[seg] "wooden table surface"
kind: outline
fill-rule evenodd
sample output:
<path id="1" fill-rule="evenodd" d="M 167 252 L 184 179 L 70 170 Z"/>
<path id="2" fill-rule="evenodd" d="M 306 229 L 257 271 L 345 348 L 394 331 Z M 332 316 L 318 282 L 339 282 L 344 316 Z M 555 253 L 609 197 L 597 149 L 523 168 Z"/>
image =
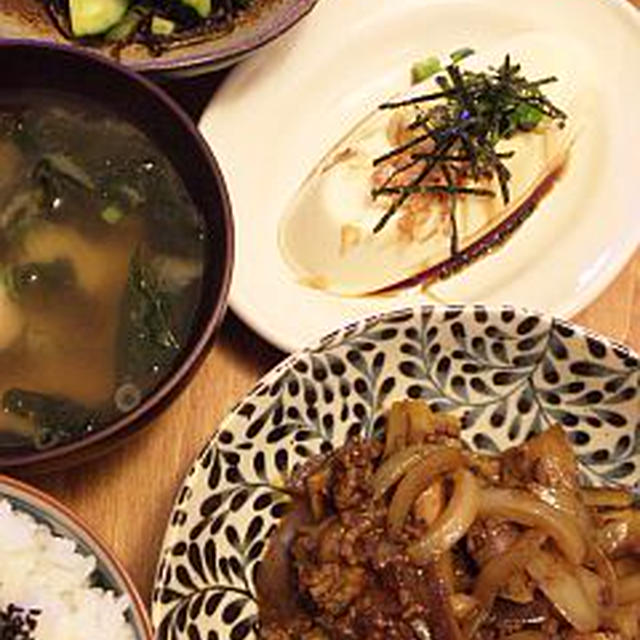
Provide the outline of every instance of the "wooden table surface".
<path id="1" fill-rule="evenodd" d="M 113 549 L 131 575 L 145 600 L 149 601 L 157 557 L 175 493 L 195 457 L 214 432 L 217 425 L 235 403 L 245 395 L 259 378 L 285 356 L 254 334 L 229 311 L 222 326 L 213 349 L 188 387 L 169 409 L 151 426 L 124 447 L 94 462 L 51 477 L 32 478 L 30 482 L 61 500 L 89 523 Z M 640 350 L 640 250 L 617 278 L 595 302 L 573 319 L 583 325 Z M 224 74 L 215 74 L 195 79 L 175 81 L 165 86 L 196 119 Z M 639 8 L 640 0 L 632 0 Z"/>

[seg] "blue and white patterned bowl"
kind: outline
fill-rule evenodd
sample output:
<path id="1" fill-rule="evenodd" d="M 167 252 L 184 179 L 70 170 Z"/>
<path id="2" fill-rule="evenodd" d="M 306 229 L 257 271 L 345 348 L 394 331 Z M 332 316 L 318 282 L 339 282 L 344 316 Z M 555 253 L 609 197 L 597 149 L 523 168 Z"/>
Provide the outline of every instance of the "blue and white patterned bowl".
<path id="1" fill-rule="evenodd" d="M 197 459 L 178 494 L 164 542 L 153 595 L 152 616 L 158 640 L 242 639 L 254 637 L 256 613 L 255 573 L 269 536 L 285 511 L 289 496 L 283 491 L 285 477 L 311 455 L 337 447 L 351 436 L 375 437 L 384 426 L 385 413 L 393 400 L 406 397 L 426 399 L 434 409 L 465 416 L 463 438 L 475 449 L 491 453 L 519 443 L 555 423 L 562 424 L 575 449 L 585 483 L 637 486 L 640 476 L 640 367 L 638 355 L 628 348 L 564 321 L 510 308 L 443 306 L 406 310 L 365 319 L 329 335 L 318 344 L 292 356 L 268 374 L 223 422 L 213 439 Z"/>

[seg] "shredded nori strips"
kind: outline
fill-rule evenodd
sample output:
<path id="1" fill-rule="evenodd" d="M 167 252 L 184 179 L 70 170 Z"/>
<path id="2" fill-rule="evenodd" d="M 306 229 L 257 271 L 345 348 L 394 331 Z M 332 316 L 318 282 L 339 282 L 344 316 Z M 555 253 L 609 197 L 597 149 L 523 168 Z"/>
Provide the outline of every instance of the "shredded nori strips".
<path id="1" fill-rule="evenodd" d="M 37 618 L 41 612 L 37 609 L 25 609 L 14 604 L 10 603 L 5 609 L 0 608 L 0 640 L 34 640 L 34 633 L 38 622 Z"/>
<path id="2" fill-rule="evenodd" d="M 381 104 L 380 109 L 395 109 L 413 106 L 417 111 L 408 129 L 416 133 L 410 141 L 397 146 L 373 161 L 374 167 L 400 156 L 408 160 L 394 168 L 384 184 L 372 190 L 372 197 L 393 196 L 387 209 L 374 227 L 374 233 L 379 232 L 412 194 L 438 191 L 450 196 L 449 216 L 452 228 L 451 247 L 452 255 L 458 252 L 455 214 L 457 197 L 463 193 L 492 198 L 495 194 L 489 189 L 478 188 L 467 183 L 468 177 L 477 183 L 481 177 L 497 177 L 503 203 L 507 204 L 510 199 L 509 184 L 511 174 L 504 162 L 512 154 L 496 152 L 496 144 L 519 131 L 531 131 L 544 118 L 557 121 L 559 127 L 563 127 L 567 116 L 542 93 L 541 87 L 558 79 L 551 77 L 530 81 L 522 75 L 520 64 L 513 64 L 508 53 L 501 66 L 484 72 L 463 71 L 455 61 L 447 66 L 444 73 L 435 78 L 439 91 Z M 439 171 L 445 177 L 445 185 L 434 186 L 425 181 Z M 413 170 L 406 184 L 402 182 L 402 173 Z M 425 152 L 425 145 L 430 145 L 431 149 Z M 461 183 L 460 177 L 467 178 Z"/>

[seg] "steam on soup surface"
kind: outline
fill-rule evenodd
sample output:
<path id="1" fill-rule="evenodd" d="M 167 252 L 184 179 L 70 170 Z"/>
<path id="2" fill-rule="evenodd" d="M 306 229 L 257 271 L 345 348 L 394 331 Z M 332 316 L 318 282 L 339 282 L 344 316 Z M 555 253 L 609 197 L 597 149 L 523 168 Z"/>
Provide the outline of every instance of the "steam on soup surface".
<path id="1" fill-rule="evenodd" d="M 12 447 L 46 448 L 80 438 L 136 407 L 170 370 L 188 338 L 199 298 L 203 258 L 204 225 L 175 170 L 144 134 L 123 120 L 90 103 L 78 103 L 59 95 L 24 93 L 0 104 L 0 402 L 0 450 Z"/>

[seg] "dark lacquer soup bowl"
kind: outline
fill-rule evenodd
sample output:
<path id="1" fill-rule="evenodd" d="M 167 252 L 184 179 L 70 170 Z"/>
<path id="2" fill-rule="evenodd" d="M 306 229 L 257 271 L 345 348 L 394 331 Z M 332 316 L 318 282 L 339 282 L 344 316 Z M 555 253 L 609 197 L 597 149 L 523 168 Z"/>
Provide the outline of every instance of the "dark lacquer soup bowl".
<path id="1" fill-rule="evenodd" d="M 0 469 L 11 471 L 48 471 L 82 461 L 111 449 L 157 416 L 185 385 L 206 354 L 225 309 L 232 264 L 233 236 L 231 212 L 223 177 L 213 155 L 186 114 L 158 88 L 138 75 L 98 56 L 62 46 L 6 41 L 0 43 L 0 401 Z"/>

